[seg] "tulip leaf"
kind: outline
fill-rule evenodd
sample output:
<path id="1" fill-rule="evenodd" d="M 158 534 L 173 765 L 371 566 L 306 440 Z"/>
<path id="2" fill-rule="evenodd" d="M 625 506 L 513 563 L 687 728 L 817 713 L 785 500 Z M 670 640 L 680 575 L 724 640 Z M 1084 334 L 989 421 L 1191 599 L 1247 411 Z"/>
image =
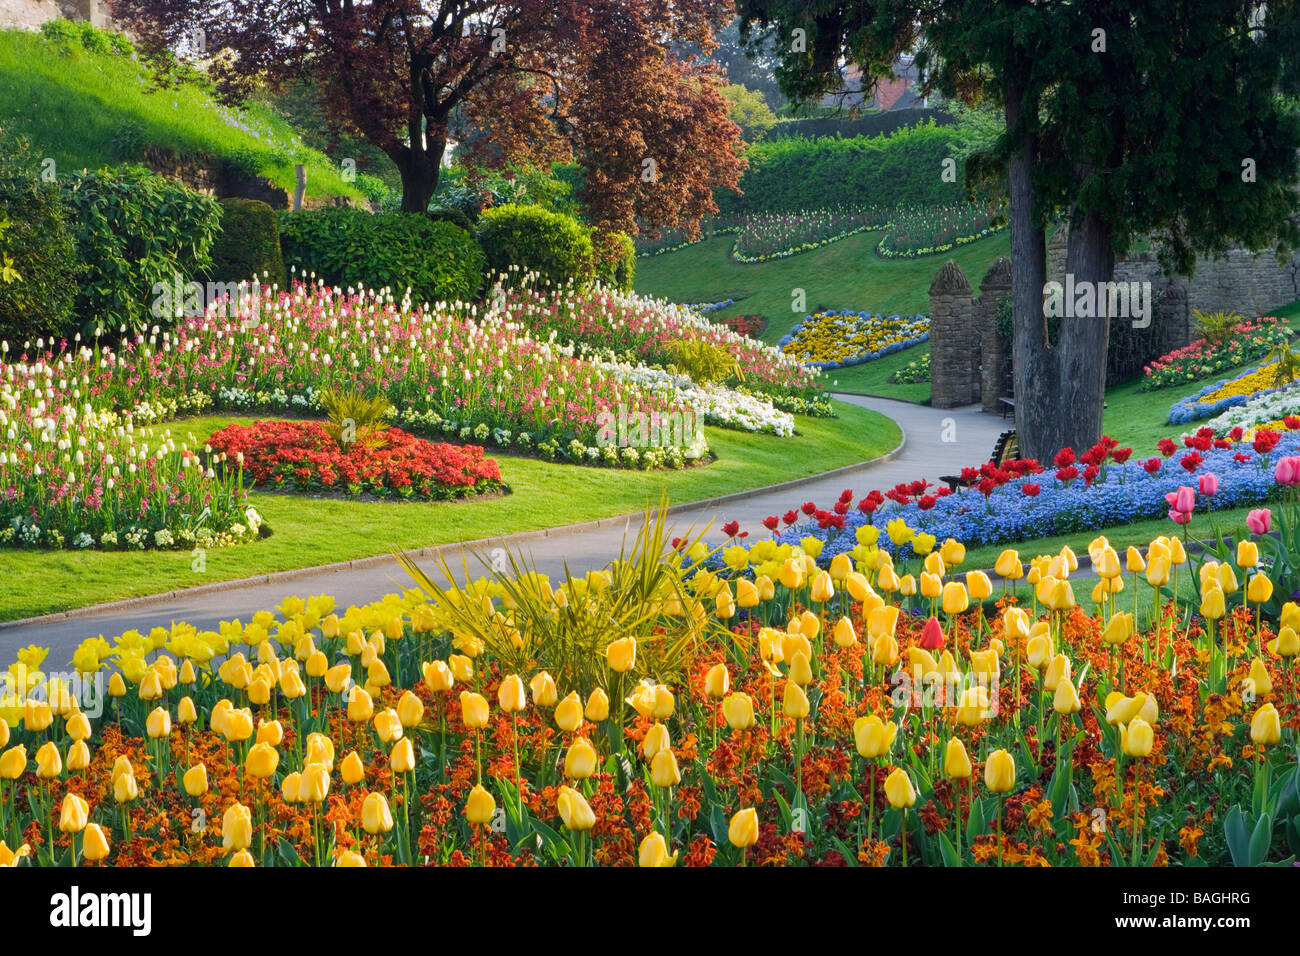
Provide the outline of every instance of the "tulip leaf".
<path id="1" fill-rule="evenodd" d="M 973 842 L 974 838 L 984 832 L 987 827 L 983 801 L 974 798 L 971 804 L 966 830 L 966 837 L 968 845 Z"/>
<path id="2" fill-rule="evenodd" d="M 281 861 L 282 865 L 293 867 L 300 867 L 306 865 L 291 843 L 285 839 L 282 838 L 278 840 L 276 847 L 276 852 Z"/>
<path id="3" fill-rule="evenodd" d="M 1248 866 L 1249 854 L 1248 846 L 1250 838 L 1240 806 L 1235 804 L 1227 817 L 1224 824 L 1225 838 L 1234 866 Z"/>
<path id="4" fill-rule="evenodd" d="M 955 848 L 945 832 L 941 831 L 938 834 L 940 848 L 943 860 L 945 866 L 954 867 L 960 867 L 962 862 Z"/>
<path id="5" fill-rule="evenodd" d="M 728 821 L 720 804 L 714 803 L 711 808 L 709 819 L 709 825 L 715 844 L 719 846 L 729 846 L 729 830 Z"/>
<path id="6" fill-rule="evenodd" d="M 847 866 L 854 867 L 859 866 L 857 854 L 852 850 L 841 840 L 832 834 L 830 834 L 830 840 L 839 851 Z"/>
<path id="7" fill-rule="evenodd" d="M 1271 842 L 1273 821 L 1271 816 L 1266 813 L 1260 816 L 1251 835 L 1248 848 L 1248 866 L 1260 866 L 1267 856 Z"/>
<path id="8" fill-rule="evenodd" d="M 715 805 L 719 802 L 716 788 L 713 780 L 703 762 L 697 758 L 695 764 L 707 801 L 708 805 Z"/>

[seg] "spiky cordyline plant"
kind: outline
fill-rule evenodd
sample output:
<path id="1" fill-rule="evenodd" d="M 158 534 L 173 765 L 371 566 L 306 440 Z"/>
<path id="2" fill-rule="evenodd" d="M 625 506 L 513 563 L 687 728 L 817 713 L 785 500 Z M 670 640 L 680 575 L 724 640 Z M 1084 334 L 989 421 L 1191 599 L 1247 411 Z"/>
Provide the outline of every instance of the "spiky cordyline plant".
<path id="1" fill-rule="evenodd" d="M 664 501 L 658 509 L 647 508 L 643 525 L 630 549 L 625 536 L 620 556 L 603 569 L 575 579 L 566 567 L 559 598 L 521 554 L 508 552 L 508 568 L 499 571 L 481 555 L 475 555 L 493 575 L 490 581 L 459 587 L 446 559 L 440 556 L 437 565 L 448 586 L 440 586 L 406 554 L 397 554 L 397 560 L 429 597 L 438 628 L 449 632 L 458 647 L 475 640 L 506 669 L 526 677 L 544 669 L 550 672 L 562 691 L 577 690 L 584 698 L 598 685 L 614 696 L 630 691 L 636 680 L 647 678 L 662 682 L 679 681 L 687 652 L 704 640 L 718 638 L 734 644 L 744 637 L 730 633 L 707 614 L 684 580 L 682 552 L 667 545 Z M 638 641 L 635 670 L 616 681 L 606 665 L 606 652 L 610 642 L 631 635 Z M 692 528 L 685 536 L 690 545 L 701 539 L 707 528 L 697 534 Z M 468 559 L 463 557 L 463 580 L 469 581 Z M 500 609 L 491 598 L 500 598 Z"/>

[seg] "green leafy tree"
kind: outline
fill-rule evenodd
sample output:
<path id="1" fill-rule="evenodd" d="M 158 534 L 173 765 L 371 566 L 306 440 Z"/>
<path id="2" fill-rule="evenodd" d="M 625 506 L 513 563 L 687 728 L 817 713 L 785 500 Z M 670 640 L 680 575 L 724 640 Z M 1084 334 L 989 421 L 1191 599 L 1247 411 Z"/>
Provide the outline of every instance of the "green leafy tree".
<path id="1" fill-rule="evenodd" d="M 747 142 L 753 142 L 761 138 L 776 125 L 777 118 L 760 94 L 739 84 L 730 84 L 722 88 L 720 92 L 729 105 L 729 118 L 741 128 L 743 139 Z"/>
<path id="2" fill-rule="evenodd" d="M 1277 244 L 1285 251 L 1300 238 L 1292 219 L 1300 206 L 1295 189 L 1300 125 L 1283 97 L 1296 94 L 1300 25 L 1296 2 L 1269 3 L 1266 9 L 1246 0 L 1083 0 L 1073 3 L 1026 0 L 849 0 L 738 0 L 743 25 L 780 33 L 784 40 L 778 76 L 787 94 L 805 101 L 835 88 L 841 61 L 853 61 L 869 76 L 885 76 L 896 55 L 913 49 L 929 86 L 969 104 L 987 100 L 1003 110 L 1007 130 L 984 156 L 984 168 L 1005 174 L 1010 203 L 1016 419 L 1023 454 L 1044 459 L 1062 446 L 1085 447 L 1100 437 L 1110 316 L 1062 320 L 1057 338 L 1051 339 L 1042 302 L 1046 277 L 1046 225 L 1059 217 L 1071 224 L 1066 266 L 1077 284 L 1109 282 L 1116 261 L 1139 236 L 1156 235 L 1163 261 L 1172 269 L 1190 274 L 1197 255 L 1215 254 L 1238 242 L 1256 250 Z"/>

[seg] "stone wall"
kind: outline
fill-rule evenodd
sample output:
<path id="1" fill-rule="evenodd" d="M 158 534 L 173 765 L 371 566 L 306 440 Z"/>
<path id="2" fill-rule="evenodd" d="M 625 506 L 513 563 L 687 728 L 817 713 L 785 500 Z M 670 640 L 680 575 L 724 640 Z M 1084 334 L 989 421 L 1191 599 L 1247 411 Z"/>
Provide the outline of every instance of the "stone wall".
<path id="1" fill-rule="evenodd" d="M 89 22 L 101 28 L 111 24 L 107 11 L 107 4 L 101 0 L 0 0 L 0 29 L 18 28 L 37 31 L 44 22 L 60 18 Z"/>
<path id="2" fill-rule="evenodd" d="M 934 408 L 960 407 L 977 401 L 979 396 L 978 366 L 980 343 L 979 329 L 973 318 L 973 303 L 970 285 L 955 261 L 949 260 L 940 269 L 930 288 L 930 347 L 931 403 Z"/>

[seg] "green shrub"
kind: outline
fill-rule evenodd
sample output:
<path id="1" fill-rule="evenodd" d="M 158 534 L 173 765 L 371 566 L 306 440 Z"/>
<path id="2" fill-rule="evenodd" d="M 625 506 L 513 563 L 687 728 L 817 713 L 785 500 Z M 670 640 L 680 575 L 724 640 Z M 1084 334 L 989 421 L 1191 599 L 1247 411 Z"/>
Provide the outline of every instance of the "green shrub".
<path id="1" fill-rule="evenodd" d="M 427 214 L 431 220 L 436 221 L 449 222 L 471 233 L 475 230 L 473 222 L 465 211 L 460 208 L 452 206 L 453 207 L 431 207 Z"/>
<path id="2" fill-rule="evenodd" d="M 485 211 L 480 220 L 478 235 L 490 270 L 504 273 L 512 266 L 517 266 L 520 274 L 533 271 L 554 285 L 562 285 L 570 281 L 580 287 L 588 285 L 595 276 L 595 257 L 589 230 L 571 217 L 536 206 L 505 204 Z"/>
<path id="3" fill-rule="evenodd" d="M 633 240 L 620 230 L 605 234 L 593 235 L 593 242 L 596 258 L 595 273 L 596 279 L 606 286 L 629 292 L 633 288 L 636 258 L 636 249 Z"/>
<path id="4" fill-rule="evenodd" d="M 139 329 L 156 323 L 169 324 L 180 306 L 171 293 L 179 284 L 194 282 L 211 266 L 210 249 L 219 229 L 220 208 L 216 200 L 136 164 L 74 175 L 63 183 L 63 193 L 73 221 L 77 252 L 87 271 L 78 291 L 75 307 L 87 334 L 97 327 Z"/>
<path id="5" fill-rule="evenodd" d="M 228 198 L 219 201 L 222 209 L 220 231 L 211 249 L 212 266 L 209 272 L 210 277 L 219 282 L 238 282 L 258 277 L 259 282 L 276 284 L 281 288 L 288 288 L 287 275 L 280 248 L 278 222 L 275 210 L 264 201 L 242 198 Z"/>
<path id="6" fill-rule="evenodd" d="M 76 330 L 73 307 L 80 270 L 66 212 L 56 184 L 42 181 L 40 165 L 24 139 L 11 138 L 0 129 L 0 220 L 9 223 L 0 236 L 0 263 L 6 263 L 18 277 L 0 285 L 0 339 L 17 344 L 40 337 L 69 338 Z"/>
<path id="7" fill-rule="evenodd" d="M 743 196 L 721 189 L 714 196 L 722 216 L 771 212 L 796 212 L 839 205 L 950 205 L 963 201 L 962 171 L 958 168 L 955 182 L 945 182 L 941 176 L 943 160 L 955 154 L 955 129 L 927 123 L 894 132 L 889 136 L 838 138 L 785 138 L 753 144 L 746 152 L 749 166 L 739 183 Z"/>
<path id="8" fill-rule="evenodd" d="M 424 215 L 405 213 L 372 214 L 356 209 L 333 208 L 280 214 L 281 243 L 285 264 L 300 273 L 313 273 L 328 284 L 344 287 L 362 285 L 376 290 L 388 285 L 399 300 L 409 286 L 414 303 L 475 298 L 483 285 L 484 254 L 470 233 L 449 221 L 435 221 Z"/>

